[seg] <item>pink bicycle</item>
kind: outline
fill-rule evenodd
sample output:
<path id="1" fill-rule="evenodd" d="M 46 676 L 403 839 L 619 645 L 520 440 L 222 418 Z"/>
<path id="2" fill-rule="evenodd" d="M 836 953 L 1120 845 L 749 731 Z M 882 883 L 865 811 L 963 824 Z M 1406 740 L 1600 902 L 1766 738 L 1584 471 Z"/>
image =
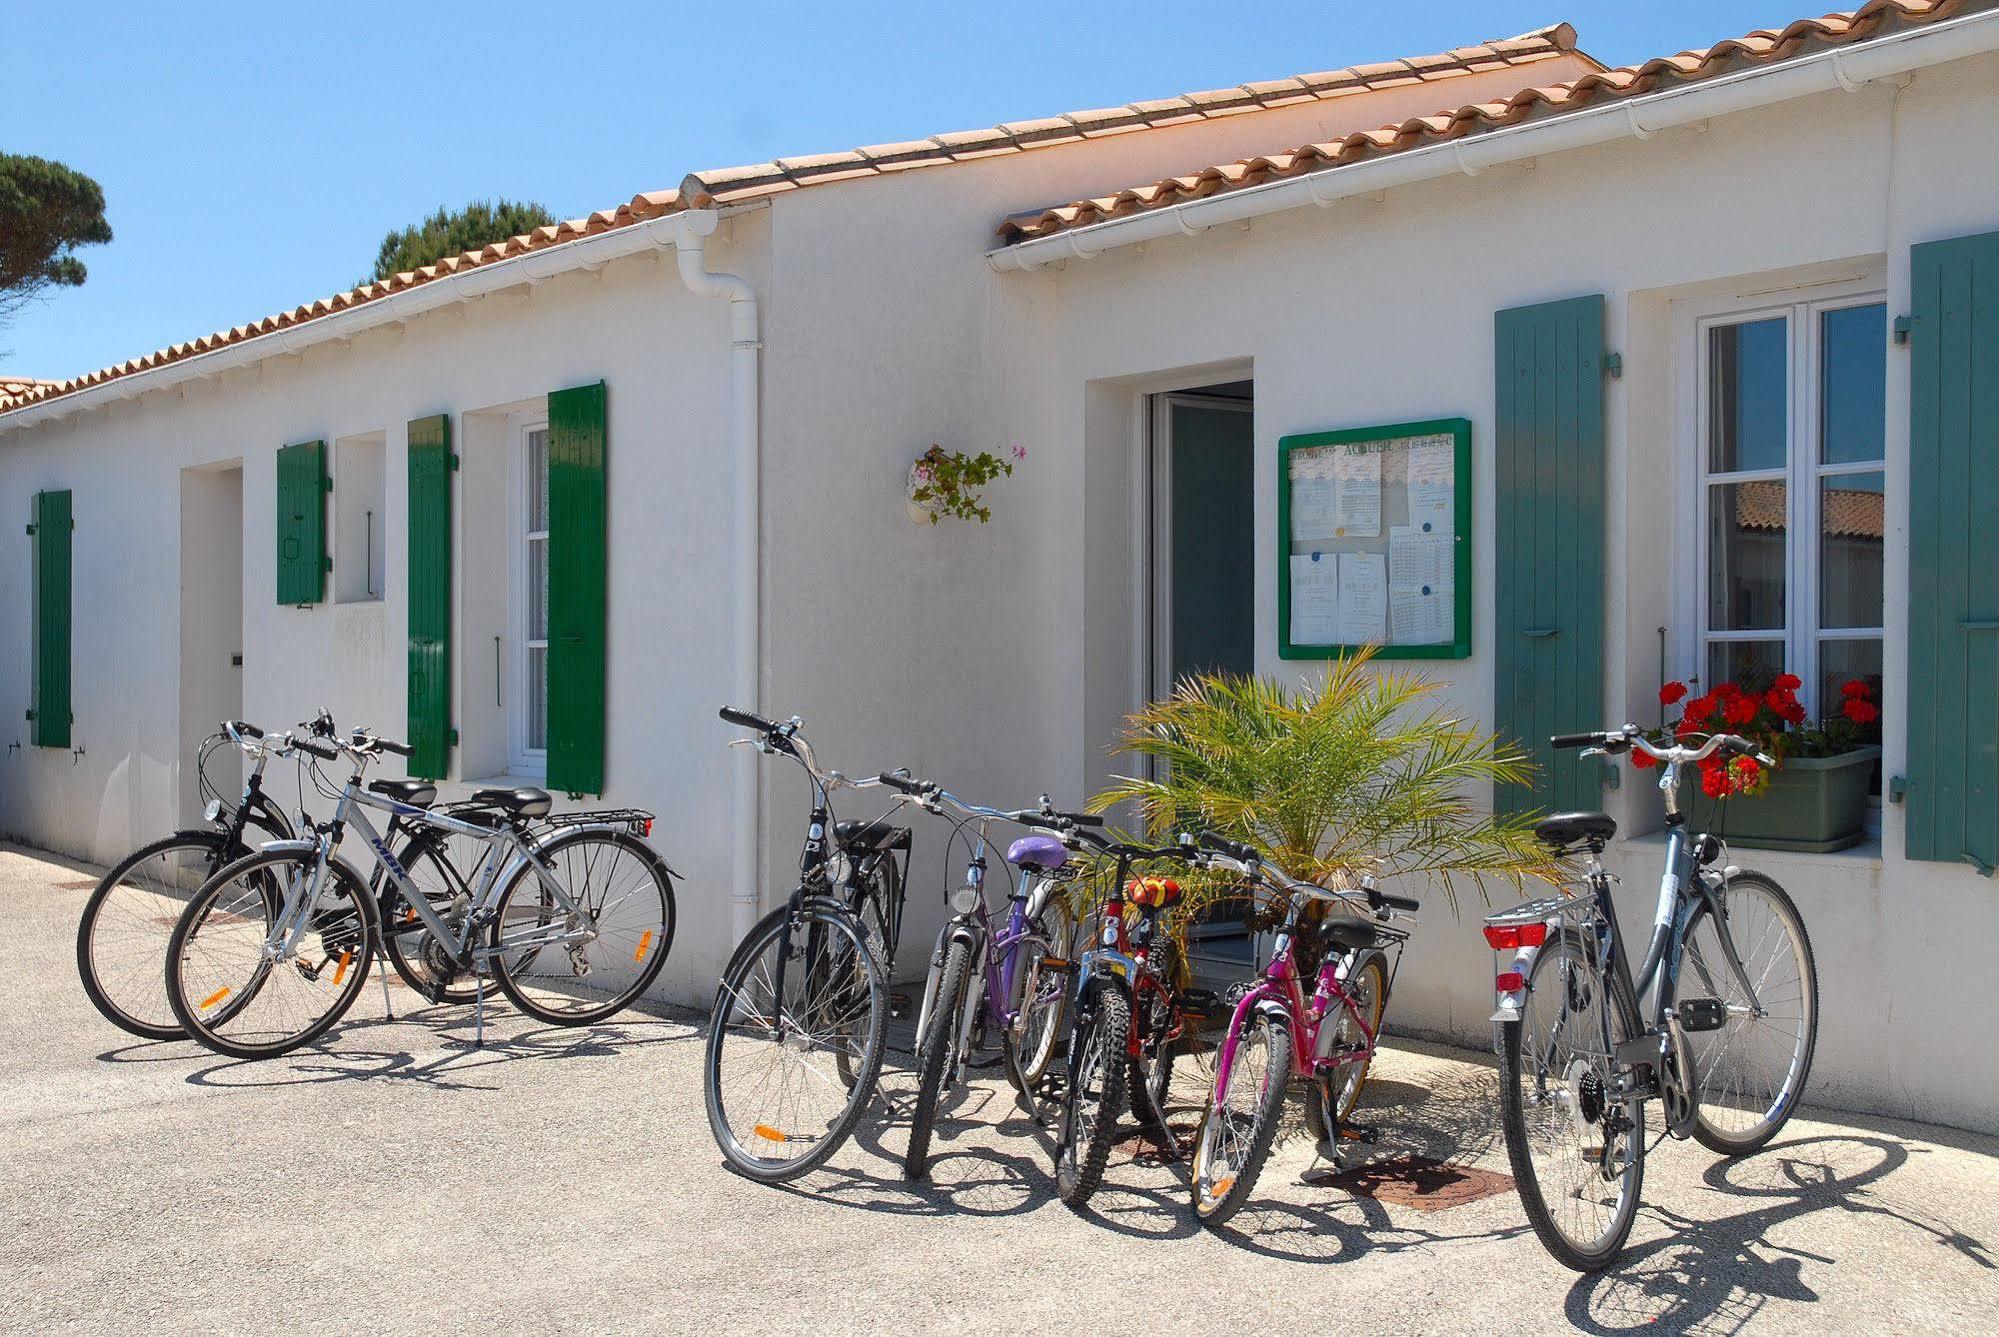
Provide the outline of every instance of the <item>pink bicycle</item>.
<path id="1" fill-rule="evenodd" d="M 1198 865 L 1241 874 L 1251 892 L 1261 891 L 1286 905 L 1269 963 L 1261 979 L 1239 992 L 1217 1054 L 1215 1080 L 1195 1138 L 1190 1185 L 1193 1208 L 1204 1224 L 1217 1227 L 1243 1207 L 1267 1158 L 1293 1074 L 1307 1082 L 1308 1124 L 1319 1136 L 1320 1157 L 1339 1165 L 1341 1139 L 1372 1058 L 1393 975 L 1408 932 L 1390 921 L 1412 920 L 1417 901 L 1380 893 L 1367 878 L 1357 891 L 1335 891 L 1291 878 L 1263 862 L 1255 849 L 1205 833 L 1196 839 Z M 1317 979 L 1309 999 L 1303 990 L 1308 973 Z"/>

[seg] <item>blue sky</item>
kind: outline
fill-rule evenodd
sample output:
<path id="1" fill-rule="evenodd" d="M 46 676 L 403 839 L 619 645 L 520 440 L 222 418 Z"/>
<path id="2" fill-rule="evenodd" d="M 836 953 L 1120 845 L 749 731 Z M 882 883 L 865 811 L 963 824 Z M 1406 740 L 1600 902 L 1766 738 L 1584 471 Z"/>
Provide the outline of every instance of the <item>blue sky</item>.
<path id="1" fill-rule="evenodd" d="M 1590 52 L 1613 65 L 1653 57 L 1820 11 L 1799 1 L 1679 0 L 1667 4 L 1604 0 L 1439 0 L 1408 6 L 1369 0 L 1110 3 L 1076 0 L 1050 7 L 898 4 L 523 4 L 161 5 L 157 3 L 65 4 L 59 40 L 11 55 L 0 88 L 0 150 L 52 157 L 95 176 L 105 189 L 115 242 L 83 252 L 91 279 L 19 314 L 0 334 L 0 370 L 46 377 L 71 376 L 343 289 L 368 272 L 382 235 L 438 206 L 498 194 L 539 200 L 566 218 L 676 184 L 687 171 L 874 143 L 1448 48 L 1568 19 Z"/>

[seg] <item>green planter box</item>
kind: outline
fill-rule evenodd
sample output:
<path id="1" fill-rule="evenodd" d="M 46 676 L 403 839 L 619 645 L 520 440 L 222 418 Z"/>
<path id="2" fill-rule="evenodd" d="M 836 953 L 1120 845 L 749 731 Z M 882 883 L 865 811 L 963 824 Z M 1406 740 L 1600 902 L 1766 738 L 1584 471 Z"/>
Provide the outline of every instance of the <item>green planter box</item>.
<path id="1" fill-rule="evenodd" d="M 1880 747 L 1870 746 L 1830 758 L 1792 758 L 1772 773 L 1768 787 L 1762 795 L 1717 801 L 1700 794 L 1690 774 L 1688 813 L 1693 830 L 1715 832 L 1732 844 L 1744 847 L 1822 853 L 1847 848 L 1863 839 L 1872 767 L 1880 755 Z"/>

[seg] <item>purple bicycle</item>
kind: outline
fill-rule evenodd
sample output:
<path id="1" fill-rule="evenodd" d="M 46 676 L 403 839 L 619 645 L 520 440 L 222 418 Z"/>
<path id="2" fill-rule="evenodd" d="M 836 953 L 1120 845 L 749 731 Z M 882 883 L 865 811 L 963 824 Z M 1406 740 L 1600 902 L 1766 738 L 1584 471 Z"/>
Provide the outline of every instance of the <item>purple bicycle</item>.
<path id="1" fill-rule="evenodd" d="M 1373 1056 L 1397 958 L 1409 932 L 1390 923 L 1419 909 L 1415 900 L 1380 893 L 1367 878 L 1356 891 L 1335 891 L 1294 879 L 1264 863 L 1255 849 L 1208 833 L 1197 838 L 1197 864 L 1242 875 L 1249 888 L 1277 897 L 1287 907 L 1264 977 L 1239 992 L 1217 1053 L 1214 1083 L 1196 1135 L 1190 1178 L 1192 1205 L 1202 1223 L 1217 1227 L 1243 1207 L 1266 1160 L 1292 1076 L 1308 1081 L 1308 1125 L 1319 1136 L 1319 1155 L 1338 1165 L 1341 1137 Z M 1315 976 L 1317 984 L 1308 998 L 1304 981 Z"/>
<path id="2" fill-rule="evenodd" d="M 926 981 L 917 1024 L 919 1079 L 904 1167 L 906 1180 L 925 1177 L 937 1114 L 946 1093 L 962 1082 L 972 1056 L 996 1042 L 1009 1079 L 1023 1097 L 1032 1098 L 1047 1072 L 1061 1036 L 1067 989 L 1067 960 L 1072 949 L 1075 925 L 1066 886 L 1075 876 L 1064 841 L 1053 834 L 1031 833 L 1011 842 L 1004 858 L 1020 872 L 1009 876 L 1008 910 L 998 923 L 985 902 L 988 828 L 998 821 L 1058 832 L 1102 824 L 1099 817 L 1053 811 L 1045 794 L 1038 808 L 1010 812 L 969 804 L 932 783 L 884 773 L 881 783 L 903 790 L 930 813 L 956 819 L 970 846 L 965 882 L 950 895 L 953 915 L 939 934 Z"/>

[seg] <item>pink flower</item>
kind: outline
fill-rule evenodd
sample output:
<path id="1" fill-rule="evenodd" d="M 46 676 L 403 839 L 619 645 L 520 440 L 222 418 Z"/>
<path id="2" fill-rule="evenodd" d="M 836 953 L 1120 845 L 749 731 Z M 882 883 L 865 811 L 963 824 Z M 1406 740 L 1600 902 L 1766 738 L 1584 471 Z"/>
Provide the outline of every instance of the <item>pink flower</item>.
<path id="1" fill-rule="evenodd" d="M 934 472 L 928 464 L 918 464 L 913 471 L 915 479 L 921 483 L 927 483 L 931 481 Z"/>
<path id="2" fill-rule="evenodd" d="M 1012 457 L 1017 461 L 1024 461 L 1027 457 L 1027 449 L 1023 446 L 1016 445 L 1011 448 Z"/>

